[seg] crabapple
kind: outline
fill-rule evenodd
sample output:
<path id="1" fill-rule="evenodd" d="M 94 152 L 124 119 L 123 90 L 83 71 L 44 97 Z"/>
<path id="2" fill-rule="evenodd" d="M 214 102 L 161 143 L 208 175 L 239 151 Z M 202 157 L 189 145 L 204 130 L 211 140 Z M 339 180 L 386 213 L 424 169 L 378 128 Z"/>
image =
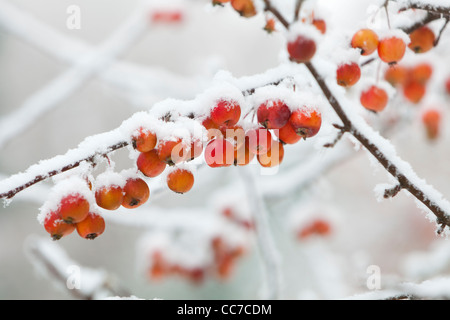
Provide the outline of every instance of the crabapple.
<path id="1" fill-rule="evenodd" d="M 348 62 L 350 63 L 345 63 L 338 66 L 336 73 L 336 76 L 337 84 L 344 87 L 349 87 L 355 85 L 359 80 L 361 76 L 361 70 L 358 64 L 354 62 Z"/>
<path id="2" fill-rule="evenodd" d="M 157 137 L 155 133 L 145 129 L 141 127 L 138 131 L 138 133 L 133 135 L 132 138 L 132 144 L 134 148 L 140 152 L 147 152 L 155 148 L 157 141 Z"/>
<path id="3" fill-rule="evenodd" d="M 321 113 L 317 110 L 310 110 L 296 109 L 291 115 L 289 121 L 292 127 L 297 134 L 305 139 L 315 136 L 319 131 L 321 127 L 322 122 L 322 118 Z"/>
<path id="4" fill-rule="evenodd" d="M 270 34 L 271 33 L 275 31 L 276 30 L 275 27 L 275 20 L 272 18 L 268 19 L 267 18 L 266 25 L 264 26 L 264 30 Z"/>
<path id="5" fill-rule="evenodd" d="M 435 38 L 436 38 L 434 33 L 428 26 L 423 26 L 413 31 L 409 35 L 410 39 L 409 48 L 416 53 L 424 53 L 430 50 L 434 47 L 435 42 Z"/>
<path id="6" fill-rule="evenodd" d="M 380 40 L 378 46 L 377 51 L 378 49 L 378 54 L 381 60 L 391 65 L 396 63 L 400 61 L 403 57 L 405 53 L 406 49 L 406 45 L 402 38 L 397 37 L 393 36 L 392 37 L 388 37 Z"/>
<path id="7" fill-rule="evenodd" d="M 231 6 L 242 16 L 247 18 L 255 16 L 257 13 L 256 9 L 254 5 L 253 0 L 231 0 Z"/>
<path id="8" fill-rule="evenodd" d="M 66 221 L 62 220 L 57 211 L 50 211 L 45 217 L 43 224 L 45 229 L 50 235 L 53 240 L 58 240 L 72 233 L 75 229 L 75 224 L 64 222 Z"/>
<path id="9" fill-rule="evenodd" d="M 254 129 L 249 130 L 246 134 L 249 140 L 249 150 L 256 155 L 263 154 L 267 153 L 270 149 L 272 145 L 272 136 L 269 130 L 264 128 L 260 128 Z"/>
<path id="10" fill-rule="evenodd" d="M 238 149 L 244 144 L 245 140 L 245 132 L 241 125 L 237 125 L 231 128 L 222 128 L 222 133 L 225 138 L 231 142 L 233 142 L 234 147 L 234 151 Z"/>
<path id="11" fill-rule="evenodd" d="M 314 40 L 306 36 L 302 35 L 298 35 L 296 39 L 288 42 L 287 47 L 290 59 L 295 62 L 300 63 L 308 62 L 312 59 L 316 52 L 316 44 Z"/>
<path id="12" fill-rule="evenodd" d="M 123 201 L 123 192 L 122 187 L 115 185 L 109 186 L 103 186 L 95 191 L 95 197 L 97 205 L 102 208 L 108 210 L 114 210 L 118 209 L 121 205 Z"/>
<path id="13" fill-rule="evenodd" d="M 323 34 L 327 33 L 326 32 L 326 24 L 325 20 L 321 19 L 313 19 L 312 24 L 313 25 Z"/>
<path id="14" fill-rule="evenodd" d="M 192 160 L 200 156 L 203 151 L 203 144 L 201 140 L 200 139 L 192 138 L 191 139 L 191 144 L 188 152 L 189 156 L 188 156 L 187 160 Z"/>
<path id="15" fill-rule="evenodd" d="M 180 194 L 188 192 L 193 187 L 194 181 L 194 176 L 190 170 L 180 168 L 176 168 L 170 172 L 167 176 L 167 184 L 170 190 Z"/>
<path id="16" fill-rule="evenodd" d="M 60 202 L 58 210 L 59 215 L 61 219 L 68 223 L 77 223 L 85 219 L 89 212 L 90 207 L 90 203 L 85 197 L 78 193 L 74 193 L 63 197 Z"/>
<path id="17" fill-rule="evenodd" d="M 384 79 L 388 82 L 394 87 L 405 84 L 407 80 L 409 75 L 409 69 L 405 67 L 397 64 L 389 67 L 385 72 Z"/>
<path id="18" fill-rule="evenodd" d="M 172 165 L 179 163 L 183 161 L 187 158 L 188 154 L 187 150 L 188 148 L 185 143 L 181 138 L 173 138 L 175 139 L 164 140 L 159 142 L 157 147 L 157 151 L 159 159 L 167 164 Z"/>
<path id="19" fill-rule="evenodd" d="M 211 120 L 219 127 L 222 126 L 231 127 L 237 124 L 240 118 L 241 114 L 241 108 L 239 104 L 235 101 L 220 99 L 212 109 L 210 115 Z"/>
<path id="20" fill-rule="evenodd" d="M 426 85 L 417 81 L 411 80 L 406 83 L 403 88 L 403 94 L 406 99 L 415 104 L 419 103 L 422 99 L 426 93 Z"/>
<path id="21" fill-rule="evenodd" d="M 441 119 L 441 113 L 439 110 L 430 108 L 423 113 L 422 116 L 421 120 L 425 127 L 427 136 L 429 140 L 434 140 L 439 136 Z"/>
<path id="22" fill-rule="evenodd" d="M 278 137 L 279 141 L 285 144 L 294 144 L 298 142 L 302 137 L 303 136 L 298 135 L 295 130 L 291 123 L 288 121 L 285 126 L 284 126 L 278 130 L 274 130 L 275 135 Z"/>
<path id="23" fill-rule="evenodd" d="M 284 147 L 282 143 L 277 141 L 273 141 L 271 147 L 266 154 L 263 154 L 257 155 L 257 159 L 261 166 L 266 168 L 273 167 L 280 165 L 284 157 Z"/>
<path id="24" fill-rule="evenodd" d="M 257 118 L 259 123 L 264 127 L 268 129 L 279 129 L 285 125 L 288 121 L 291 114 L 289 107 L 281 100 L 275 101 L 267 101 L 263 103 L 258 107 L 257 112 Z"/>
<path id="25" fill-rule="evenodd" d="M 445 89 L 448 94 L 450 94 L 450 77 L 446 80 L 445 85 Z"/>
<path id="26" fill-rule="evenodd" d="M 379 87 L 372 85 L 367 89 L 363 91 L 360 96 L 360 101 L 363 106 L 367 109 L 375 112 L 379 112 L 383 110 L 386 106 L 388 102 L 388 95 L 385 90 Z"/>
<path id="27" fill-rule="evenodd" d="M 209 166 L 214 168 L 217 167 L 226 167 L 232 165 L 234 162 L 234 148 L 233 144 L 229 141 L 223 138 L 217 138 L 210 141 L 205 148 L 204 156 L 206 162 Z"/>
<path id="28" fill-rule="evenodd" d="M 81 237 L 85 239 L 92 240 L 98 237 L 104 232 L 105 228 L 105 221 L 102 216 L 98 214 L 93 212 L 89 212 L 88 216 L 82 221 L 76 224 L 76 229 L 78 233 Z"/>
<path id="29" fill-rule="evenodd" d="M 424 62 L 414 66 L 410 69 L 410 79 L 417 81 L 424 84 L 431 78 L 433 71 L 433 70 L 432 66 L 428 63 Z"/>
<path id="30" fill-rule="evenodd" d="M 122 206 L 129 209 L 138 207 L 143 204 L 148 200 L 150 193 L 147 183 L 143 179 L 136 177 L 138 178 L 129 178 L 123 188 L 124 194 Z"/>
<path id="31" fill-rule="evenodd" d="M 357 48 L 361 50 L 361 55 L 366 56 L 372 54 L 376 49 L 377 51 L 379 41 L 378 36 L 373 30 L 369 29 L 361 29 L 352 36 L 351 45 L 353 48 Z"/>
<path id="32" fill-rule="evenodd" d="M 154 149 L 147 152 L 141 152 L 137 159 L 137 167 L 145 176 L 150 177 L 155 177 L 161 174 L 165 170 L 167 163 L 161 160 L 156 149 Z"/>
<path id="33" fill-rule="evenodd" d="M 255 155 L 255 154 L 250 151 L 249 146 L 249 137 L 245 135 L 245 140 L 243 145 L 235 150 L 234 153 L 234 165 L 244 166 L 250 163 L 253 159 Z"/>

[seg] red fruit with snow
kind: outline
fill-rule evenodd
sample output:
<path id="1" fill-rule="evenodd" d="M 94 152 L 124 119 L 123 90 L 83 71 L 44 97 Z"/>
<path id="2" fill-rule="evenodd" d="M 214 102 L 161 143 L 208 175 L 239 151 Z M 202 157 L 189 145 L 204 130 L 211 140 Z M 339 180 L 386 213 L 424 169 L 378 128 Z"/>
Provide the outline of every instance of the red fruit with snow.
<path id="1" fill-rule="evenodd" d="M 75 224 L 64 222 L 56 211 L 52 211 L 47 213 L 44 220 L 43 224 L 45 229 L 50 235 L 53 240 L 58 240 L 66 236 L 71 234 L 75 229 Z"/>
<path id="2" fill-rule="evenodd" d="M 88 216 L 82 221 L 76 224 L 76 229 L 80 237 L 85 239 L 92 240 L 96 238 L 102 234 L 105 230 L 105 222 L 103 217 L 97 213 L 89 212 Z"/>
<path id="3" fill-rule="evenodd" d="M 321 113 L 317 110 L 310 108 L 301 108 L 303 109 L 298 109 L 292 112 L 289 122 L 297 135 L 304 139 L 313 137 L 319 132 L 322 124 L 322 117 Z"/>
<path id="4" fill-rule="evenodd" d="M 356 84 L 359 80 L 361 76 L 361 70 L 358 64 L 354 62 L 350 62 L 348 63 L 344 63 L 339 65 L 336 72 L 336 76 L 337 84 L 344 87 L 350 87 Z"/>
<path id="5" fill-rule="evenodd" d="M 316 43 L 314 40 L 304 35 L 299 35 L 293 41 L 288 42 L 287 46 L 287 50 L 289 54 L 290 60 L 298 63 L 302 63 L 309 62 L 313 58 L 317 50 Z"/>
<path id="6" fill-rule="evenodd" d="M 278 100 L 276 101 L 268 101 L 260 105 L 257 110 L 257 118 L 259 123 L 264 127 L 268 129 L 279 129 L 285 125 L 288 121 L 291 114 L 290 108 L 282 101 Z"/>
<path id="7" fill-rule="evenodd" d="M 378 112 L 384 110 L 387 104 L 389 99 L 388 95 L 385 90 L 377 86 L 373 85 L 361 92 L 360 100 L 361 104 L 367 109 L 371 111 Z"/>

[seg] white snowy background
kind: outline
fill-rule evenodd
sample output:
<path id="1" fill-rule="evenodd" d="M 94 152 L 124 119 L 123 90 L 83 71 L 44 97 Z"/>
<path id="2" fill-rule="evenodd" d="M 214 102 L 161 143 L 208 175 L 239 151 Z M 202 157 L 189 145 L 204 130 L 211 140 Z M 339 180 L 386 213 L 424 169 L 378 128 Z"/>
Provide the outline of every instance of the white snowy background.
<path id="1" fill-rule="evenodd" d="M 155 7 L 171 3 L 183 9 L 184 19 L 180 24 L 134 25 L 126 35 L 137 38 L 131 43 L 124 42 L 118 28 L 134 14 L 141 1 L 19 0 L 0 0 L 0 122 L 15 114 L 0 126 L 0 175 L 4 179 L 42 160 L 63 154 L 75 147 L 87 137 L 116 129 L 132 115 L 168 98 L 190 99 L 210 88 L 214 75 L 224 69 L 246 86 L 245 77 L 259 74 L 276 67 L 285 59 L 285 41 L 282 33 L 266 34 L 262 29 L 265 23 L 264 14 L 245 20 L 229 7 L 213 9 L 208 0 L 152 1 Z M 319 147 L 335 138 L 329 121 L 317 137 L 287 148 L 284 162 L 274 175 L 262 175 L 256 170 L 258 194 L 264 196 L 279 261 L 282 299 L 374 298 L 379 294 L 367 288 L 368 266 L 378 266 L 381 272 L 381 289 L 397 294 L 407 293 L 432 297 L 449 296 L 450 246 L 446 238 L 435 235 L 436 226 L 419 207 L 413 198 L 402 192 L 393 199 L 378 202 L 376 186 L 391 182 L 385 171 L 364 151 L 355 149 L 348 139 L 343 139 L 335 148 L 326 149 Z M 230 226 L 219 217 L 222 205 L 237 206 L 245 218 L 252 204 L 243 179 L 249 179 L 241 168 L 212 169 L 201 167 L 196 172 L 194 188 L 183 196 L 160 190 L 150 202 L 135 212 L 106 212 L 106 232 L 94 241 L 84 240 L 74 234 L 53 244 L 36 218 L 50 191 L 51 181 L 40 183 L 16 196 L 9 205 L 0 209 L 0 299 L 73 299 L 70 290 L 52 285 L 56 280 L 39 272 L 29 248 L 42 242 L 58 246 L 71 258 L 53 253 L 62 265 L 67 262 L 111 274 L 134 296 L 147 299 L 258 299 L 266 296 L 264 265 L 253 234 L 241 233 L 242 229 Z M 176 233 L 184 247 L 170 254 L 189 265 L 208 260 L 201 247 L 212 234 L 223 233 L 235 242 L 243 241 L 248 248 L 246 254 L 237 260 L 233 273 L 226 281 L 208 277 L 201 285 L 195 285 L 180 277 L 171 277 L 158 282 L 149 281 L 142 269 L 146 252 L 153 244 L 166 243 Z M 414 108 L 395 96 L 387 108 L 413 108 L 401 114 L 408 116 L 399 128 L 386 132 L 400 157 L 410 163 L 415 172 L 444 195 L 450 195 L 448 157 L 449 131 L 444 124 L 440 138 L 432 143 L 427 140 Z M 336 36 L 336 43 L 367 23 L 367 19 L 383 1 L 363 0 L 325 0 L 316 2 L 327 22 L 329 33 Z M 332 235 L 299 241 L 295 236 L 295 229 L 314 215 L 328 220 L 332 228 Z M 450 70 L 444 58 L 450 48 L 448 29 L 435 52 L 420 58 L 433 58 L 435 89 Z M 70 30 L 66 27 L 67 9 L 71 4 L 81 7 L 81 30 Z M 127 169 L 133 165 L 126 151 L 113 154 L 118 169 Z M 443 108 L 445 117 L 450 100 L 437 91 L 428 100 Z M 288 12 L 293 2 L 281 0 L 273 2 Z M 330 59 L 340 60 L 340 51 L 330 51 Z M 333 113 L 327 110 L 324 121 L 333 119 Z M 74 66 L 84 54 L 87 58 L 80 65 Z M 373 115 L 364 114 L 376 125 Z M 85 272 L 84 277 L 89 280 L 92 274 Z M 85 288 L 96 284 L 88 280 Z"/>

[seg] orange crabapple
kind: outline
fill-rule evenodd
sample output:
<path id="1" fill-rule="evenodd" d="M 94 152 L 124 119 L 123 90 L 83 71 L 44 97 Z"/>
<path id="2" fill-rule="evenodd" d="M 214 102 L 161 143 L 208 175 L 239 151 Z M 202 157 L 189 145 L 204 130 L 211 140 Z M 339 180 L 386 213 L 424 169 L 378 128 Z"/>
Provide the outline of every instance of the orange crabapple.
<path id="1" fill-rule="evenodd" d="M 231 166 L 234 162 L 234 148 L 233 144 L 229 141 L 223 138 L 217 138 L 210 141 L 205 148 L 204 156 L 206 161 L 207 165 L 214 168 L 219 167 L 224 167 Z"/>
<path id="2" fill-rule="evenodd" d="M 189 156 L 187 151 L 188 147 L 182 138 L 177 137 L 172 139 L 164 140 L 159 141 L 157 147 L 157 151 L 159 159 L 169 165 L 173 165 L 184 161 Z"/>
<path id="3" fill-rule="evenodd" d="M 422 113 L 421 119 L 426 131 L 427 137 L 428 139 L 433 140 L 437 139 L 439 135 L 440 131 L 441 120 L 442 116 L 440 111 L 436 109 L 432 108 L 429 108 Z"/>
<path id="4" fill-rule="evenodd" d="M 82 195 L 78 193 L 74 193 L 65 196 L 61 199 L 58 210 L 58 213 L 61 219 L 68 223 L 77 223 L 85 219 L 89 212 L 90 204 L 88 200 Z"/>
<path id="5" fill-rule="evenodd" d="M 395 36 L 390 36 L 392 37 L 387 37 L 380 40 L 377 48 L 378 54 L 381 60 L 391 65 L 399 62 L 403 57 L 406 51 L 406 44 L 404 40 L 400 38 Z"/>
<path id="6" fill-rule="evenodd" d="M 167 165 L 167 163 L 161 160 L 156 149 L 154 149 L 147 152 L 141 152 L 137 159 L 137 169 L 141 172 L 146 176 L 151 178 L 159 176 L 165 169 Z"/>
<path id="7" fill-rule="evenodd" d="M 146 202 L 149 198 L 150 192 L 149 188 L 146 182 L 142 179 L 138 177 L 133 178 L 128 178 L 123 188 L 124 194 L 122 206 L 129 209 L 136 208 L 140 206 Z"/>
<path id="8" fill-rule="evenodd" d="M 317 18 L 313 19 L 312 24 L 313 25 L 321 32 L 319 33 L 325 34 L 327 28 L 325 20 L 321 19 L 315 19 Z"/>
<path id="9" fill-rule="evenodd" d="M 271 33 L 275 31 L 276 30 L 275 27 L 275 20 L 272 18 L 266 20 L 266 23 L 263 29 L 270 34 Z"/>
<path id="10" fill-rule="evenodd" d="M 322 115 L 318 110 L 298 109 L 292 112 L 290 119 L 289 117 L 289 122 L 296 133 L 296 134 L 305 139 L 315 136 L 319 131 L 321 127 L 322 121 Z"/>
<path id="11" fill-rule="evenodd" d="M 291 110 L 284 102 L 280 100 L 274 101 L 267 101 L 263 103 L 258 107 L 257 112 L 257 117 L 258 121 L 261 125 L 267 129 L 279 129 L 285 125 L 288 121 L 291 114 Z"/>
<path id="12" fill-rule="evenodd" d="M 182 168 L 176 168 L 171 170 L 167 177 L 167 184 L 170 190 L 177 193 L 182 194 L 190 191 L 194 184 L 194 175 L 190 170 Z"/>
<path id="13" fill-rule="evenodd" d="M 188 152 L 188 156 L 186 160 L 192 160 L 198 157 L 202 154 L 203 150 L 203 142 L 199 139 L 193 137 L 192 139 L 191 137 L 191 142 L 190 147 Z"/>
<path id="14" fill-rule="evenodd" d="M 76 224 L 76 229 L 80 237 L 85 239 L 92 240 L 98 237 L 104 232 L 105 228 L 105 221 L 103 217 L 99 214 L 94 212 L 89 212 L 88 216 L 82 221 Z"/>
<path id="15" fill-rule="evenodd" d="M 271 147 L 266 154 L 263 154 L 257 155 L 257 159 L 261 166 L 267 168 L 274 167 L 279 165 L 282 163 L 284 156 L 284 148 L 283 143 L 274 140 Z"/>
<path id="16" fill-rule="evenodd" d="M 235 101 L 223 99 L 220 99 L 216 104 L 211 110 L 210 115 L 212 122 L 216 124 L 219 128 L 222 126 L 231 127 L 237 124 L 240 118 L 241 114 L 241 108 L 239 104 Z"/>
<path id="17" fill-rule="evenodd" d="M 238 149 L 244 144 L 245 140 L 245 131 L 241 125 L 236 125 L 230 128 L 224 127 L 220 128 L 224 138 L 233 143 L 234 149 L 234 150 Z"/>
<path id="18" fill-rule="evenodd" d="M 374 112 L 379 112 L 385 109 L 388 102 L 389 97 L 385 90 L 377 86 L 373 85 L 361 92 L 360 99 L 361 104 L 367 109 Z"/>
<path id="19" fill-rule="evenodd" d="M 256 9 L 254 5 L 253 0 L 231 0 L 231 5 L 234 9 L 236 11 L 242 16 L 248 18 L 255 16 L 257 13 Z"/>
<path id="20" fill-rule="evenodd" d="M 424 84 L 430 79 L 433 73 L 433 68 L 429 63 L 425 62 L 416 65 L 410 68 L 409 77 L 411 79 L 415 81 L 417 81 Z"/>
<path id="21" fill-rule="evenodd" d="M 426 85 L 417 81 L 411 80 L 406 83 L 403 88 L 403 94 L 406 99 L 411 102 L 415 104 L 419 103 L 422 99 L 426 93 Z"/>
<path id="22" fill-rule="evenodd" d="M 242 166 L 248 165 L 253 159 L 255 155 L 254 153 L 250 151 L 249 146 L 249 137 L 245 136 L 244 140 L 244 144 L 238 148 L 235 149 L 234 154 L 234 165 L 237 166 L 237 165 Z"/>
<path id="23" fill-rule="evenodd" d="M 95 197 L 97 205 L 102 208 L 108 210 L 114 210 L 118 209 L 121 205 L 123 201 L 123 191 L 121 186 L 115 185 L 110 185 L 108 186 L 103 186 L 99 188 L 95 192 Z"/>
<path id="24" fill-rule="evenodd" d="M 325 220 L 321 219 L 315 219 L 315 220 L 311 222 L 308 226 L 306 226 L 300 230 L 299 231 L 297 235 L 299 239 L 304 239 L 308 238 L 313 235 L 317 235 L 324 236 L 329 235 L 331 232 L 331 227 L 329 222 Z"/>
<path id="25" fill-rule="evenodd" d="M 316 44 L 314 40 L 304 35 L 298 35 L 295 40 L 289 41 L 287 45 L 287 50 L 289 54 L 290 60 L 299 63 L 309 62 L 315 54 L 317 49 Z"/>
<path id="26" fill-rule="evenodd" d="M 378 36 L 373 30 L 364 28 L 365 29 L 361 29 L 354 34 L 351 41 L 351 45 L 353 48 L 357 48 L 361 50 L 361 55 L 366 56 L 371 54 L 377 50 L 379 41 Z"/>
<path id="27" fill-rule="evenodd" d="M 416 53 L 424 53 L 430 50 L 434 47 L 435 41 L 435 35 L 433 31 L 427 26 L 423 26 L 413 31 L 409 35 L 410 39 L 409 48 Z"/>
<path id="28" fill-rule="evenodd" d="M 256 155 L 264 154 L 268 152 L 272 145 L 272 136 L 271 132 L 267 129 L 263 128 L 258 128 L 256 129 L 251 129 L 246 132 L 246 136 L 248 137 L 249 145 L 249 150 Z"/>
<path id="29" fill-rule="evenodd" d="M 291 123 L 288 121 L 285 126 L 277 130 L 274 130 L 275 135 L 276 135 L 280 142 L 284 143 L 285 144 L 294 144 L 301 140 L 302 136 L 298 135 L 295 130 Z"/>
<path id="30" fill-rule="evenodd" d="M 361 70 L 358 64 L 354 62 L 350 62 L 348 63 L 344 63 L 339 65 L 336 71 L 336 80 L 338 85 L 345 87 L 349 87 L 355 85 L 359 80 L 361 76 Z"/>
<path id="31" fill-rule="evenodd" d="M 64 222 L 66 221 L 62 220 L 57 211 L 51 211 L 46 214 L 43 224 L 45 229 L 51 236 L 52 240 L 58 240 L 72 233 L 75 229 L 75 224 Z"/>
<path id="32" fill-rule="evenodd" d="M 155 133 L 145 129 L 141 127 L 140 129 L 139 127 L 138 133 L 134 134 L 132 137 L 132 144 L 134 148 L 140 152 L 147 152 L 155 148 L 155 147 L 157 143 L 157 137 Z"/>
<path id="33" fill-rule="evenodd" d="M 404 85 L 406 82 L 409 76 L 409 69 L 404 66 L 402 66 L 397 64 L 395 65 L 389 66 L 386 70 L 384 75 L 384 79 L 394 87 Z"/>

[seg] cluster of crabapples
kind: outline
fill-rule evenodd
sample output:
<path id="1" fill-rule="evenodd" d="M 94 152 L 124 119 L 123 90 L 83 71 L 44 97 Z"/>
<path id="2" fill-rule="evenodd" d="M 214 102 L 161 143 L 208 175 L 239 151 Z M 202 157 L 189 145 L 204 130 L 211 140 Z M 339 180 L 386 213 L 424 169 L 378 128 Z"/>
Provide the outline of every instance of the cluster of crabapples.
<path id="1" fill-rule="evenodd" d="M 121 207 L 130 209 L 139 207 L 149 199 L 150 190 L 146 179 L 155 178 L 165 172 L 165 183 L 170 190 L 179 194 L 183 194 L 191 190 L 194 184 L 194 174 L 188 163 L 202 155 L 207 165 L 212 168 L 249 165 L 254 158 L 264 168 L 279 166 L 284 158 L 284 145 L 295 144 L 300 140 L 315 136 L 320 130 L 322 119 L 319 109 L 313 106 L 292 106 L 281 98 L 268 99 L 251 109 L 257 119 L 257 124 L 250 124 L 241 119 L 241 106 L 237 101 L 225 98 L 217 98 L 214 104 L 209 107 L 209 112 L 195 120 L 202 129 L 204 139 L 191 136 L 187 139 L 173 134 L 158 136 L 158 128 L 140 126 L 132 131 L 130 142 L 136 154 L 136 167 L 120 173 L 109 170 L 99 175 L 94 179 L 79 178 L 83 186 L 70 189 L 51 197 L 53 205 L 46 204 L 41 209 L 42 223 L 52 239 L 57 240 L 71 233 L 76 229 L 83 238 L 93 239 L 103 233 L 106 225 L 99 210 L 111 211 Z M 158 124 L 177 123 L 169 120 L 154 122 Z"/>

